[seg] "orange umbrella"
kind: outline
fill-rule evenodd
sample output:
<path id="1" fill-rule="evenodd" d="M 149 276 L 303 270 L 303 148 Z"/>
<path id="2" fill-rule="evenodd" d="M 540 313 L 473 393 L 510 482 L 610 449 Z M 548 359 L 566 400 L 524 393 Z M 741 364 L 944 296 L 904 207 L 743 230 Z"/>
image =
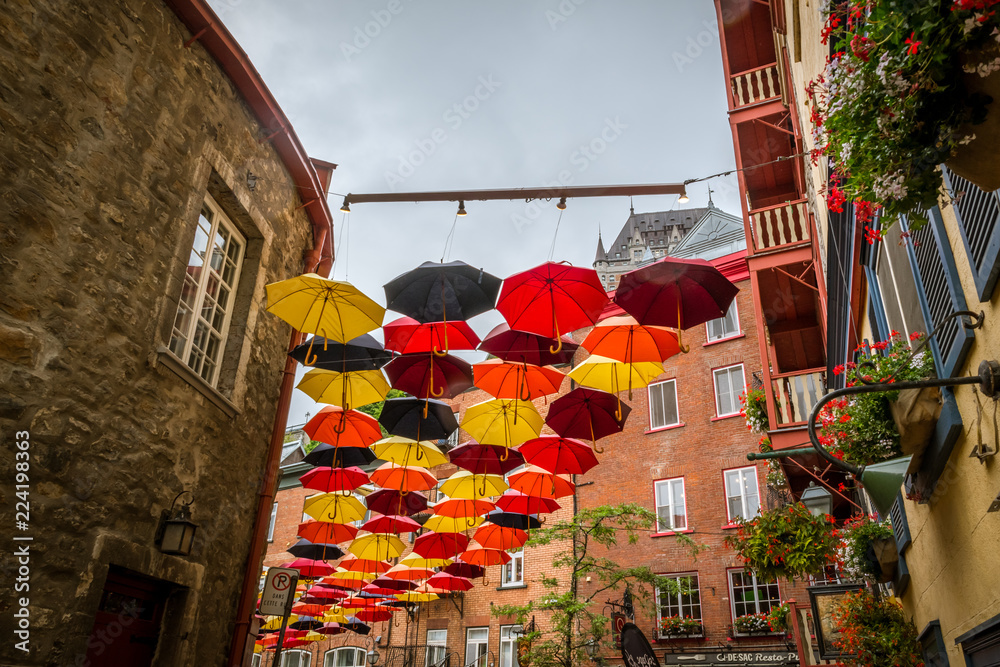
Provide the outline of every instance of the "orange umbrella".
<path id="1" fill-rule="evenodd" d="M 620 316 L 606 319 L 593 328 L 581 345 L 592 353 L 626 363 L 649 362 L 660 363 L 680 352 L 677 333 L 664 327 L 638 325 L 637 321 L 630 316 Z"/>
<path id="2" fill-rule="evenodd" d="M 458 559 L 466 563 L 483 566 L 498 565 L 505 564 L 513 558 L 504 551 L 493 549 L 488 549 L 477 545 L 459 554 Z"/>
<path id="3" fill-rule="evenodd" d="M 338 570 L 347 572 L 351 572 L 371 574 L 381 574 L 387 571 L 391 566 L 386 561 L 366 559 L 361 559 L 354 556 L 346 556 L 338 563 Z"/>
<path id="4" fill-rule="evenodd" d="M 575 491 L 575 485 L 560 475 L 550 473 L 536 466 L 529 466 L 523 470 L 509 476 L 508 480 L 510 487 L 527 495 L 543 498 L 550 498 L 554 499 L 572 495 Z"/>
<path id="5" fill-rule="evenodd" d="M 563 373 L 550 366 L 539 366 L 523 363 L 508 362 L 498 359 L 493 359 L 472 365 L 473 369 L 475 386 L 497 398 L 508 399 L 529 400 L 557 392 L 565 377 Z"/>
<path id="6" fill-rule="evenodd" d="M 405 581 L 415 581 L 431 577 L 434 573 L 432 569 L 424 568 L 408 567 L 402 564 L 398 564 L 385 572 L 384 576 L 393 579 Z"/>
<path id="7" fill-rule="evenodd" d="M 527 531 L 515 528 L 505 527 L 490 523 L 479 528 L 474 535 L 473 539 L 485 548 L 503 550 L 513 549 L 522 547 L 528 539 Z"/>
<path id="8" fill-rule="evenodd" d="M 331 406 L 323 406 L 318 413 L 307 422 L 303 429 L 312 439 L 335 446 L 350 447 L 366 447 L 378 441 L 382 436 L 378 422 L 372 417 L 357 410 L 345 410 L 341 407 Z"/>
<path id="9" fill-rule="evenodd" d="M 423 468 L 411 466 L 401 466 L 390 462 L 381 466 L 370 474 L 371 481 L 381 487 L 407 493 L 413 491 L 420 491 L 432 489 L 436 486 L 438 481 L 435 476 Z"/>
<path id="10" fill-rule="evenodd" d="M 459 499 L 455 498 L 437 503 L 434 508 L 434 514 L 453 518 L 464 517 L 474 517 L 482 515 L 494 510 L 497 507 L 491 502 L 480 499 Z"/>
<path id="11" fill-rule="evenodd" d="M 295 604 L 292 608 L 293 613 L 300 616 L 310 616 L 314 617 L 321 616 L 329 609 L 331 605 L 309 604 Z"/>
<path id="12" fill-rule="evenodd" d="M 351 524 L 343 524 L 312 520 L 309 520 L 299 524 L 297 535 L 314 543 L 338 543 L 353 540 L 359 530 Z"/>

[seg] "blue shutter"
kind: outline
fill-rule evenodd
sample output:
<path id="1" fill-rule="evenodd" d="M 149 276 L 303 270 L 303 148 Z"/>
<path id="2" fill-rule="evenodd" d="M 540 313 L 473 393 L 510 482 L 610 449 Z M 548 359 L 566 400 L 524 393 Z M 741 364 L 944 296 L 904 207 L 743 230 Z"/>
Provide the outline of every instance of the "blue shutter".
<path id="1" fill-rule="evenodd" d="M 903 505 L 903 495 L 899 494 L 891 508 L 889 514 L 891 525 L 899 554 L 902 555 L 907 547 L 911 544 L 911 539 L 905 512 Z"/>
<path id="2" fill-rule="evenodd" d="M 953 199 L 958 196 L 953 208 L 976 286 L 980 302 L 990 301 L 1000 273 L 1000 198 L 998 191 L 986 192 L 943 166 L 942 170 L 947 188 Z"/>

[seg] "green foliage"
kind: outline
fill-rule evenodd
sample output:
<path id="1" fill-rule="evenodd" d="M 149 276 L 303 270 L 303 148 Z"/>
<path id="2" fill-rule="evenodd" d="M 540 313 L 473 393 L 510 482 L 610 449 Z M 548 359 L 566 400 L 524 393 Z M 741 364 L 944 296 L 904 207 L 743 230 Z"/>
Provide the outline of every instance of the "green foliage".
<path id="1" fill-rule="evenodd" d="M 769 426 L 766 404 L 766 398 L 762 388 L 758 389 L 749 388 L 738 397 L 742 405 L 741 412 L 744 416 L 748 430 L 758 433 L 766 433 Z"/>
<path id="2" fill-rule="evenodd" d="M 841 634 L 834 642 L 835 646 L 844 653 L 853 654 L 850 663 L 864 667 L 922 667 L 916 628 L 896 602 L 884 598 L 878 599 L 865 588 L 855 593 L 848 593 L 833 612 L 834 624 Z"/>
<path id="3" fill-rule="evenodd" d="M 306 455 L 310 454 L 321 442 L 315 440 L 311 440 L 305 444 L 303 448 Z"/>
<path id="4" fill-rule="evenodd" d="M 735 617 L 733 626 L 737 633 L 748 633 L 771 632 L 768 614 L 762 613 L 753 613 Z"/>
<path id="5" fill-rule="evenodd" d="M 882 573 L 881 568 L 871 549 L 872 544 L 877 540 L 890 540 L 895 539 L 890 525 L 886 523 L 878 523 L 866 516 L 861 516 L 849 523 L 844 530 L 844 551 L 843 562 L 845 572 L 857 579 L 865 578 L 878 579 Z"/>
<path id="6" fill-rule="evenodd" d="M 778 632 L 784 632 L 788 630 L 788 621 L 791 610 L 788 602 L 783 602 L 779 605 L 773 606 L 767 615 L 767 618 L 771 631 Z"/>
<path id="7" fill-rule="evenodd" d="M 670 616 L 662 617 L 660 621 L 660 632 L 664 635 L 672 636 L 696 634 L 703 632 L 703 626 L 701 621 L 693 618 L 674 615 Z"/>
<path id="8" fill-rule="evenodd" d="M 829 515 L 815 517 L 801 502 L 793 505 L 765 512 L 750 521 L 742 521 L 734 534 L 727 536 L 725 543 L 735 550 L 743 562 L 746 571 L 754 573 L 760 578 L 795 578 L 822 574 L 825 566 L 838 563 L 839 533 Z"/>
<path id="9" fill-rule="evenodd" d="M 385 401 L 381 401 L 357 407 L 357 410 L 371 416 L 377 420 L 380 416 Z M 387 394 L 386 399 L 400 398 L 410 396 L 407 393 L 397 389 L 391 388 Z M 388 437 L 389 433 L 380 425 L 383 438 Z"/>

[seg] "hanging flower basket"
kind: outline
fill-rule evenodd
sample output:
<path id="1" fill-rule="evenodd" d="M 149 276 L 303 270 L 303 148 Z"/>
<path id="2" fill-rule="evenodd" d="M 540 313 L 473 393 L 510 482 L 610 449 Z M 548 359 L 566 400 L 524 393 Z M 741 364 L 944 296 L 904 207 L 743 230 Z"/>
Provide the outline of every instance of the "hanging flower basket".
<path id="1" fill-rule="evenodd" d="M 1000 99 L 1000 72 L 995 72 L 984 78 L 976 73 L 966 71 L 962 77 L 962 82 L 968 94 L 986 96 L 992 98 L 985 121 L 979 124 L 967 123 L 959 127 L 958 134 L 975 137 L 970 143 L 957 146 L 953 155 L 945 162 L 949 169 L 985 191 L 992 191 L 1000 188 L 1000 171 L 997 167 L 996 158 L 996 148 L 1000 143 Z M 968 64 L 963 69 L 975 68 L 975 64 Z"/>
<path id="2" fill-rule="evenodd" d="M 889 402 L 890 410 L 899 435 L 899 445 L 903 454 L 913 456 L 907 472 L 912 473 L 918 469 L 925 449 L 933 434 L 943 406 L 940 390 L 936 386 L 920 389 L 911 389 L 901 390 L 896 400 Z"/>
<path id="3" fill-rule="evenodd" d="M 703 633 L 703 626 L 701 621 L 688 617 L 670 616 L 662 618 L 660 622 L 659 635 L 663 637 L 681 637 L 695 635 L 699 635 Z"/>
<path id="4" fill-rule="evenodd" d="M 767 613 L 756 613 L 735 617 L 733 625 L 734 629 L 737 633 L 744 634 L 770 634 L 772 631 Z"/>

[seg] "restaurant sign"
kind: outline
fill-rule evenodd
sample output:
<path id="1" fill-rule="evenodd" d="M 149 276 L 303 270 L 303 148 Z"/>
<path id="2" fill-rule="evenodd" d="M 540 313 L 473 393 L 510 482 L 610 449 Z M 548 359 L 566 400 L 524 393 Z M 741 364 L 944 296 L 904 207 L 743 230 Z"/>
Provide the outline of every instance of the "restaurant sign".
<path id="1" fill-rule="evenodd" d="M 660 664 L 648 640 L 639 628 L 634 623 L 625 623 L 621 629 L 621 650 L 624 663 L 624 667 L 660 667 Z"/>
<path id="2" fill-rule="evenodd" d="M 772 652 L 736 651 L 713 651 L 696 653 L 678 653 L 666 652 L 663 656 L 665 665 L 690 665 L 696 667 L 715 667 L 733 665 L 785 667 L 799 664 L 799 655 L 795 652 L 782 651 Z"/>

